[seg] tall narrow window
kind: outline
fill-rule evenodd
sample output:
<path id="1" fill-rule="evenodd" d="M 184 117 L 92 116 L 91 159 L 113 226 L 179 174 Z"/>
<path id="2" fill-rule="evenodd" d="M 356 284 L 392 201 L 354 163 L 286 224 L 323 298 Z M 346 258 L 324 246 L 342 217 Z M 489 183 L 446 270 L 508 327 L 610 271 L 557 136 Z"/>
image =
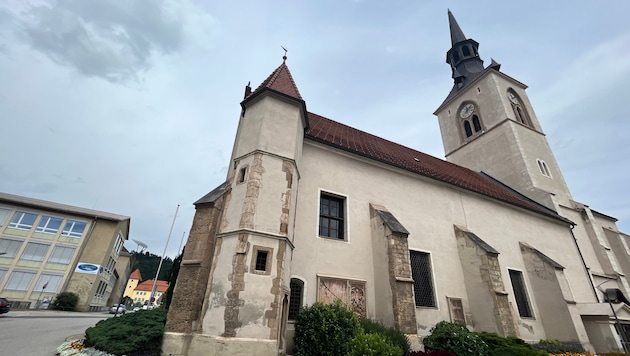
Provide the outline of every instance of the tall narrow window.
<path id="1" fill-rule="evenodd" d="M 430 254 L 428 253 L 416 251 L 410 251 L 412 277 L 414 281 L 414 288 L 415 302 L 416 306 L 425 307 L 436 307 L 433 282 L 432 277 L 432 272 Z"/>
<path id="2" fill-rule="evenodd" d="M 465 137 L 467 139 L 482 133 L 483 129 L 482 120 L 476 105 L 470 102 L 466 102 L 462 104 L 459 110 L 459 114 L 461 121 L 461 127 L 462 133 Z"/>
<path id="3" fill-rule="evenodd" d="M 241 183 L 245 182 L 247 174 L 247 166 L 242 168 L 241 168 L 238 175 L 237 183 Z"/>
<path id="4" fill-rule="evenodd" d="M 472 116 L 473 126 L 475 133 L 479 132 L 482 130 L 481 125 L 479 119 L 480 118 L 476 115 L 474 115 Z"/>
<path id="5" fill-rule="evenodd" d="M 326 194 L 322 193 L 320 199 L 319 236 L 334 239 L 344 240 L 344 199 Z"/>
<path id="6" fill-rule="evenodd" d="M 528 299 L 523 277 L 522 272 L 514 270 L 509 270 L 509 274 L 518 310 L 521 317 L 531 317 L 533 316 Z"/>
<path id="7" fill-rule="evenodd" d="M 296 278 L 292 278 L 290 282 L 290 300 L 288 314 L 288 320 L 295 320 L 302 306 L 303 293 L 304 287 L 304 282 L 301 280 Z"/>
<path id="8" fill-rule="evenodd" d="M 256 257 L 255 269 L 258 271 L 265 271 L 267 263 L 268 253 L 267 251 L 258 251 Z"/>
<path id="9" fill-rule="evenodd" d="M 467 137 L 471 137 L 472 135 L 472 131 L 470 123 L 468 120 L 465 120 L 464 123 L 464 128 L 466 136 Z"/>
<path id="10" fill-rule="evenodd" d="M 545 161 L 538 159 L 537 160 L 537 161 L 540 171 L 543 175 L 547 177 L 551 177 L 551 175 L 547 165 Z"/>
<path id="11" fill-rule="evenodd" d="M 514 112 L 516 121 L 529 127 L 533 127 L 532 126 L 531 122 L 525 109 L 522 104 L 520 99 L 516 93 L 510 89 L 507 93 L 507 96 L 511 104 L 512 108 Z"/>
<path id="12" fill-rule="evenodd" d="M 10 223 L 9 222 L 9 227 L 19 229 L 26 230 L 30 230 L 35 222 L 36 218 L 37 218 L 37 214 L 18 211 L 16 211 Z"/>

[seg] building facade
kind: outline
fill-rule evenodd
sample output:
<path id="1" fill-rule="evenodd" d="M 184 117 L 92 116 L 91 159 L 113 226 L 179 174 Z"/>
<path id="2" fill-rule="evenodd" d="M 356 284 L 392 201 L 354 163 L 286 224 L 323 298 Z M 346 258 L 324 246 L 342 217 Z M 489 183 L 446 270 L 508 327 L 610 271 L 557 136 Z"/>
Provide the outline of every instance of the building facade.
<path id="1" fill-rule="evenodd" d="M 630 273 L 628 236 L 618 231 L 615 219 L 573 200 L 525 91 L 526 86 L 502 72 L 495 60 L 485 67 L 479 55 L 477 42 L 465 36 L 449 11 L 452 48 L 446 53 L 455 85 L 435 113 L 441 129 L 447 161 L 441 160 L 310 112 L 284 61 L 256 90 L 246 87 L 227 180 L 195 203 L 196 211 L 167 320 L 163 349 L 165 354 L 182 355 L 227 354 L 274 355 L 292 353 L 293 320 L 301 307 L 316 302 L 331 303 L 338 299 L 351 306 L 359 317 L 374 319 L 405 332 L 417 348 L 434 325 L 443 319 L 466 324 L 470 329 L 519 337 L 531 343 L 547 338 L 582 344 L 588 350 L 602 352 L 623 350 L 630 322 L 627 304 L 606 304 L 603 293 L 608 289 L 629 295 L 626 273 Z"/>
<path id="2" fill-rule="evenodd" d="M 120 215 L 3 193 L 0 193 L 0 295 L 10 300 L 13 308 L 30 308 L 43 307 L 60 292 L 75 292 L 80 298 L 76 309 L 80 311 L 100 310 L 112 303 L 117 302 L 122 296 L 130 270 L 130 254 L 122 251 L 124 242 L 128 239 L 130 218 Z"/>

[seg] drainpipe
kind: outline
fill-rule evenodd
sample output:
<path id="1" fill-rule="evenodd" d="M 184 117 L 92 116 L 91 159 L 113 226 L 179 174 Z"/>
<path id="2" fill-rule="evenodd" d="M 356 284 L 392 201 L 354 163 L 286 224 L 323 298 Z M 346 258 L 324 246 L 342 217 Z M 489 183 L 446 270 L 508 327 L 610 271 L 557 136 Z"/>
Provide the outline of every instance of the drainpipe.
<path id="1" fill-rule="evenodd" d="M 573 232 L 573 230 L 576 226 L 575 224 L 571 224 L 571 228 L 570 232 L 579 255 L 581 261 L 587 275 L 591 287 L 597 303 L 601 303 L 599 298 L 590 273 L 580 249 L 579 245 L 575 236 Z"/>

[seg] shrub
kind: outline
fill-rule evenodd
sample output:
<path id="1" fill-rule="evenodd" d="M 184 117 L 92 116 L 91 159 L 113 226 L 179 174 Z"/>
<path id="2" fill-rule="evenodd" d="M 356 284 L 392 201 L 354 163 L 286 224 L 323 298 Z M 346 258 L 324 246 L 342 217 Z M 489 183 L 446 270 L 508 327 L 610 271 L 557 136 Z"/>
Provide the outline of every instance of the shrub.
<path id="1" fill-rule="evenodd" d="M 411 351 L 409 355 L 410 356 L 458 356 L 453 353 L 449 351 L 441 350 L 437 350 L 439 351 L 430 351 L 426 352 L 422 351 Z"/>
<path id="2" fill-rule="evenodd" d="M 141 351 L 143 355 L 160 355 L 162 338 L 164 330 L 164 325 L 166 321 L 166 310 L 163 308 L 158 308 L 153 310 L 130 313 L 116 317 L 107 319 L 100 321 L 93 327 L 88 328 L 85 334 L 86 338 L 83 344 L 87 347 L 92 347 L 116 355 L 132 355 Z"/>
<path id="3" fill-rule="evenodd" d="M 578 343 L 564 343 L 554 339 L 550 339 L 548 340 L 540 340 L 540 342 L 531 346 L 535 347 L 534 348 L 546 351 L 550 354 L 577 353 L 580 353 L 585 351 L 582 346 Z"/>
<path id="4" fill-rule="evenodd" d="M 62 292 L 57 295 L 53 301 L 52 304 L 53 309 L 62 310 L 74 310 L 74 309 L 78 303 L 79 299 L 78 295 L 72 292 Z"/>
<path id="5" fill-rule="evenodd" d="M 513 337 L 501 337 L 495 333 L 481 332 L 476 334 L 488 345 L 489 349 L 488 356 L 547 356 L 547 352 L 533 348 L 533 347 L 521 339 Z"/>
<path id="6" fill-rule="evenodd" d="M 294 340 L 296 356 L 321 355 L 346 355 L 350 341 L 355 337 L 359 329 L 359 325 L 357 320 L 352 311 L 339 301 L 331 305 L 327 305 L 320 303 L 316 303 L 309 307 L 303 308 L 297 316 L 295 327 L 295 335 Z"/>
<path id="7" fill-rule="evenodd" d="M 426 350 L 431 351 L 445 350 L 450 351 L 459 356 L 466 356 L 470 355 L 481 356 L 488 356 L 488 345 L 484 342 L 480 336 L 469 331 L 464 325 L 457 323 L 453 323 L 445 321 L 441 321 L 431 329 L 431 334 L 424 338 L 423 342 Z"/>
<path id="8" fill-rule="evenodd" d="M 409 355 L 411 347 L 408 339 L 405 334 L 394 328 L 385 326 L 381 323 L 377 321 L 366 319 L 360 320 L 360 325 L 363 330 L 366 334 L 379 334 L 385 337 L 388 343 L 392 345 L 396 346 L 401 349 L 404 355 Z"/>
<path id="9" fill-rule="evenodd" d="M 349 350 L 346 356 L 402 356 L 403 352 L 400 348 L 389 343 L 386 336 L 378 333 L 371 333 L 367 334 L 360 330 L 353 340 L 352 339 L 349 345 Z"/>

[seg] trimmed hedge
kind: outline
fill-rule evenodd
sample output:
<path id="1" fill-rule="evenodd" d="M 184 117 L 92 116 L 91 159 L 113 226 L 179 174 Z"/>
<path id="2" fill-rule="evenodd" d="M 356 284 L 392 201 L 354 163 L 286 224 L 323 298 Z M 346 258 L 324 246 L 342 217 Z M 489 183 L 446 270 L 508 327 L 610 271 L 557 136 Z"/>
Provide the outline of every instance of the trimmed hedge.
<path id="1" fill-rule="evenodd" d="M 441 321 L 434 326 L 431 330 L 431 334 L 423 339 L 424 346 L 427 351 L 437 351 L 441 350 L 450 351 L 459 356 L 466 356 L 470 355 L 481 356 L 488 356 L 488 345 L 483 341 L 482 337 L 469 331 L 463 324 Z"/>
<path id="2" fill-rule="evenodd" d="M 331 305 L 316 303 L 309 307 L 304 307 L 297 316 L 295 327 L 295 335 L 294 340 L 296 356 L 308 356 L 312 355 L 323 356 L 327 355 L 334 356 L 347 354 L 351 340 L 353 340 L 359 331 L 359 324 L 353 312 L 339 301 Z"/>
<path id="3" fill-rule="evenodd" d="M 140 353 L 143 355 L 161 355 L 161 346 L 167 311 L 161 307 L 157 309 L 124 314 L 118 317 L 114 317 L 100 321 L 93 327 L 88 328 L 85 333 L 86 337 L 84 343 L 85 347 L 92 347 L 116 355 L 131 355 Z"/>

